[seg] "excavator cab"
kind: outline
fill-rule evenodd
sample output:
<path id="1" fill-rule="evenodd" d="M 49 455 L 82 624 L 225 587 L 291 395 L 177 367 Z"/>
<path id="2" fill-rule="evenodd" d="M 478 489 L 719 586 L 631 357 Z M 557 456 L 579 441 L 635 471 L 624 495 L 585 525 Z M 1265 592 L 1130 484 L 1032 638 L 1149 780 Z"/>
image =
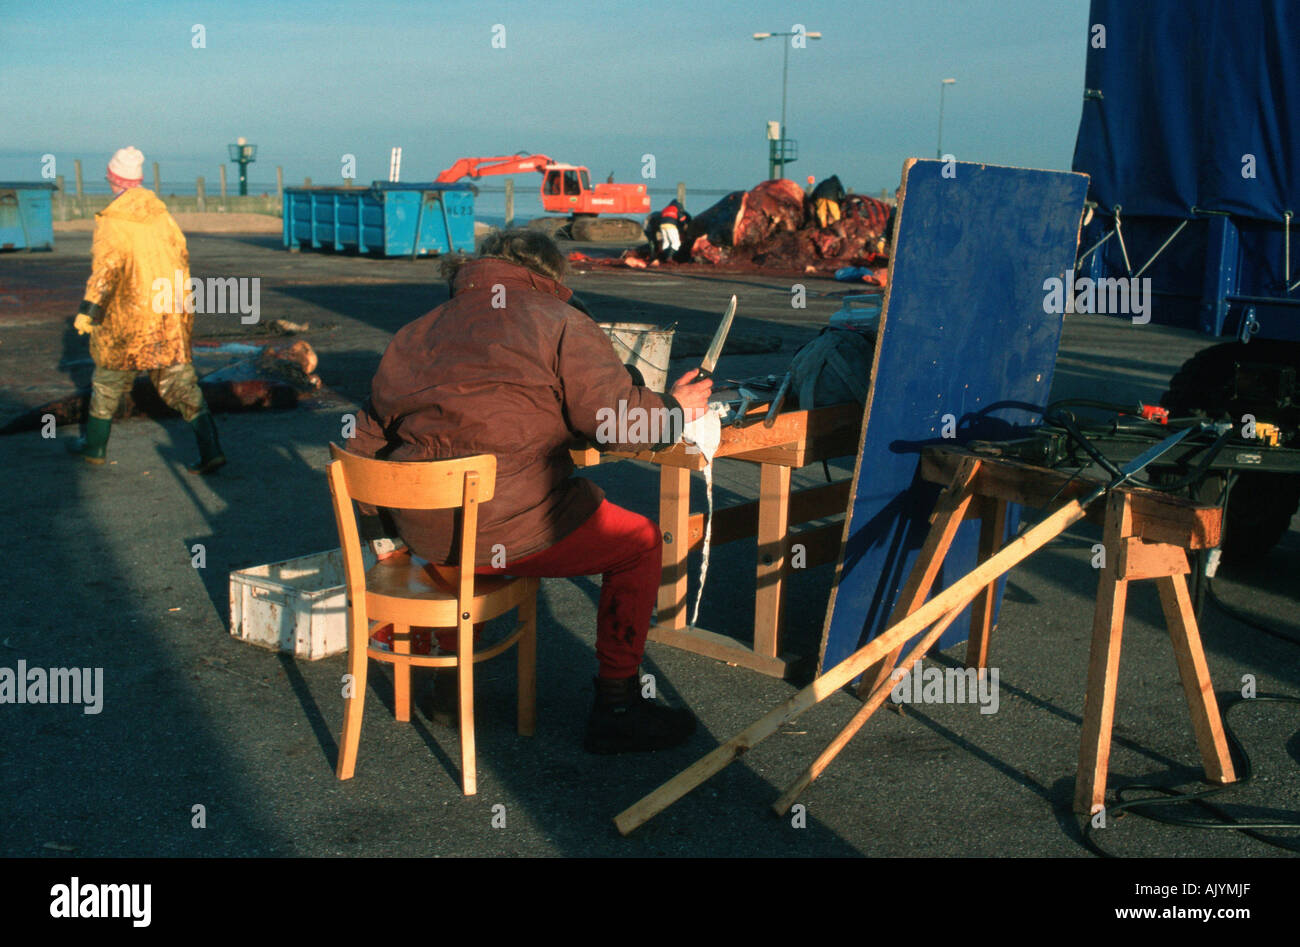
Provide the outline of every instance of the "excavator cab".
<path id="1" fill-rule="evenodd" d="M 564 197 L 570 208 L 578 204 L 583 195 L 590 193 L 591 187 L 587 169 L 578 167 L 557 167 L 546 170 L 543 185 L 543 194 L 547 196 Z M 556 208 L 562 210 L 567 208 Z"/>

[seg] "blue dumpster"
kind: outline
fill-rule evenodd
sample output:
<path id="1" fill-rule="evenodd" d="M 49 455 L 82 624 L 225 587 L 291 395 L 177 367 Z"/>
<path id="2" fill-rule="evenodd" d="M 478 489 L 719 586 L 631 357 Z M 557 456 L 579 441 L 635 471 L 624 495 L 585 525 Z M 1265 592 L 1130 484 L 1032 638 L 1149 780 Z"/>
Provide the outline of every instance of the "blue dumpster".
<path id="1" fill-rule="evenodd" d="M 327 247 L 338 251 L 349 250 L 386 256 L 415 256 L 474 250 L 474 188 L 465 184 L 375 182 L 369 188 L 327 187 L 285 188 L 283 211 L 283 243 L 290 250 Z"/>
<path id="2" fill-rule="evenodd" d="M 54 244 L 52 213 L 52 194 L 57 186 L 52 182 L 0 182 L 0 249 L 52 249 Z"/>

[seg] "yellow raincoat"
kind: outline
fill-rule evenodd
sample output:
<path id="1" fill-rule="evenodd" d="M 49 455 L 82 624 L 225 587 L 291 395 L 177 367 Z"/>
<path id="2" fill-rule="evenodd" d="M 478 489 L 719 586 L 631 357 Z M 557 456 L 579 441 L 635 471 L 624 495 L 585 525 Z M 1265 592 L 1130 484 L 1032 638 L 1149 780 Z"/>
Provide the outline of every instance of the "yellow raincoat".
<path id="1" fill-rule="evenodd" d="M 186 239 L 162 202 L 148 189 L 137 187 L 126 190 L 97 215 L 92 250 L 92 270 L 83 299 L 104 309 L 104 316 L 91 332 L 90 351 L 96 365 L 112 370 L 157 369 L 190 362 L 193 313 L 185 310 L 190 275 Z"/>

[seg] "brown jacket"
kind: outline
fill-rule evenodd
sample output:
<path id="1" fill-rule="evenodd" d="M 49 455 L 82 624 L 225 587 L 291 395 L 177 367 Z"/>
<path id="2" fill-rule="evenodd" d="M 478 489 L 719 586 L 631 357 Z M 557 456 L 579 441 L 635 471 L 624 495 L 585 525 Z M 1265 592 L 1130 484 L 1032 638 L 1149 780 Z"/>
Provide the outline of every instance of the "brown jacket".
<path id="1" fill-rule="evenodd" d="M 497 456 L 498 468 L 494 499 L 480 507 L 476 557 L 480 565 L 492 562 L 494 545 L 503 545 L 507 564 L 554 545 L 589 518 L 604 498 L 599 486 L 575 476 L 568 450 L 574 439 L 587 439 L 603 449 L 642 449 L 664 447 L 680 437 L 681 411 L 675 399 L 633 384 L 606 335 L 592 319 L 567 304 L 572 292 L 557 282 L 507 261 L 485 258 L 464 263 L 453 280 L 451 300 L 399 330 L 384 353 L 349 451 L 396 461 L 440 460 L 485 453 Z M 396 511 L 392 511 L 399 534 L 416 554 L 439 563 L 448 563 L 456 552 L 452 511 Z M 617 433 L 632 435 L 621 440 L 609 436 L 621 409 L 624 418 L 672 418 L 669 425 L 628 425 Z"/>

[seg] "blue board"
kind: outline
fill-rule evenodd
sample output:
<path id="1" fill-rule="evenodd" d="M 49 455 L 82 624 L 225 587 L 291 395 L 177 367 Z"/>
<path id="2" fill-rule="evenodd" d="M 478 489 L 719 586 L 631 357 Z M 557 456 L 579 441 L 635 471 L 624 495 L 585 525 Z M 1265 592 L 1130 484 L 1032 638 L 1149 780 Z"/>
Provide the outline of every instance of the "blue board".
<path id="1" fill-rule="evenodd" d="M 926 535 L 939 487 L 919 480 L 920 449 L 927 445 L 1012 437 L 1040 421 L 1050 388 L 1064 316 L 1045 312 L 1045 280 L 1062 277 L 1074 261 L 1088 177 L 1082 174 L 914 159 L 905 164 L 888 282 L 864 420 L 864 435 L 852 486 L 847 537 L 836 574 L 822 642 L 821 669 L 826 672 L 883 630 Z M 936 593 L 977 565 L 979 525 L 970 521 L 960 528 L 932 592 Z M 969 618 L 961 617 L 949 630 L 938 647 L 956 644 L 966 636 Z M 1017 508 L 1008 509 L 1008 533 L 1017 527 Z M 945 440 L 945 425 L 955 437 Z"/>

